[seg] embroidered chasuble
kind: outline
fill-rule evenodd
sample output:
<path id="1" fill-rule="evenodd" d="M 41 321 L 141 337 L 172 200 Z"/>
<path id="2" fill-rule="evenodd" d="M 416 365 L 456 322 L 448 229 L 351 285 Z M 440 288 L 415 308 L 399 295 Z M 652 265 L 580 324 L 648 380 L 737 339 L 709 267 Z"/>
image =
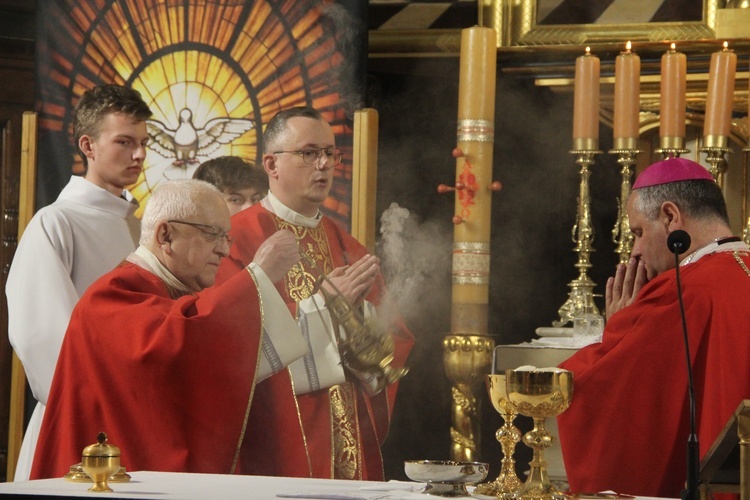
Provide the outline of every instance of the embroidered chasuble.
<path id="1" fill-rule="evenodd" d="M 356 397 L 350 381 L 328 387 L 328 404 L 330 408 L 330 432 L 332 475 L 335 479 L 362 479 L 362 450 L 356 414 Z M 329 273 L 333 268 L 326 234 L 321 225 L 311 228 L 292 224 L 274 216 L 275 228 L 293 231 L 301 251 L 310 259 L 304 259 L 289 271 L 285 280 L 285 286 L 288 296 L 296 303 L 311 297 L 321 276 Z M 303 421 L 311 422 L 321 414 L 325 414 L 324 408 L 319 408 L 314 399 L 303 395 L 298 397 L 300 401 L 300 412 L 307 413 Z M 335 345 L 335 333 L 332 327 L 329 333 Z M 312 446 L 320 446 L 325 444 L 311 443 Z M 332 320 L 330 327 L 336 325 Z M 317 438 L 313 435 L 311 441 Z M 309 357 L 306 363 L 310 364 Z"/>
<path id="2" fill-rule="evenodd" d="M 235 239 L 230 255 L 220 266 L 217 283 L 227 280 L 251 261 L 259 245 L 279 228 L 293 232 L 301 250 L 306 256 L 276 285 L 310 345 L 311 354 L 291 364 L 287 370 L 272 376 L 257 385 L 242 456 L 242 472 L 265 475 L 374 480 L 383 480 L 382 457 L 379 449 L 387 434 L 398 383 L 393 384 L 376 395 L 369 396 L 359 379 L 343 367 L 337 348 L 338 328 L 316 291 L 319 278 L 335 268 L 353 263 L 366 254 L 367 250 L 326 216 L 311 224 L 292 223 L 276 215 L 259 203 L 233 216 L 231 232 Z M 400 320 L 389 329 L 396 346 L 394 367 L 404 366 L 414 338 Z M 379 277 L 365 304 L 365 310 L 371 311 L 380 304 L 384 290 L 383 277 Z"/>

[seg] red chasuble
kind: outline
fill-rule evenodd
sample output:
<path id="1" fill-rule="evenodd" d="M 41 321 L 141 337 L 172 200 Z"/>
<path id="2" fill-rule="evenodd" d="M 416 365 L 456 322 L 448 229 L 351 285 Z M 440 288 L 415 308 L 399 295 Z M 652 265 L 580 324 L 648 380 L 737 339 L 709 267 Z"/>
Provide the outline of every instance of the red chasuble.
<path id="1" fill-rule="evenodd" d="M 284 370 L 257 385 L 242 457 L 243 471 L 253 474 L 283 476 L 377 480 L 384 479 L 380 447 L 386 437 L 398 383 L 393 384 L 375 396 L 368 398 L 354 377 L 347 375 L 349 382 L 295 397 L 289 370 Z M 314 270 L 308 262 L 302 262 L 304 270 L 295 266 L 277 287 L 293 315 L 297 318 L 297 302 L 307 297 L 321 272 L 329 273 L 334 268 L 355 262 L 368 252 L 365 248 L 325 216 L 316 229 L 289 224 L 268 211 L 259 203 L 232 217 L 232 231 L 235 241 L 229 257 L 221 263 L 216 283 L 226 281 L 250 262 L 261 243 L 281 227 L 294 232 L 303 251 L 317 263 Z M 393 367 L 403 367 L 413 343 L 413 336 L 400 321 L 391 331 L 396 345 Z M 385 288 L 380 276 L 367 300 L 379 305 Z"/>
<path id="2" fill-rule="evenodd" d="M 252 396 L 259 349 L 261 325 L 258 294 L 253 278 L 247 270 L 237 274 L 222 286 L 209 288 L 197 296 L 187 295 L 173 300 L 165 284 L 153 274 L 126 261 L 91 285 L 74 309 L 59 357 L 31 475 L 32 479 L 64 476 L 73 464 L 80 462 L 83 448 L 94 443 L 100 430 L 107 433 L 110 442 L 121 449 L 121 463 L 129 470 L 142 470 L 230 474 L 246 424 L 246 412 Z"/>
<path id="3" fill-rule="evenodd" d="M 645 496 L 678 497 L 687 476 L 686 452 L 689 429 L 689 408 L 686 358 L 674 269 L 658 275 L 641 290 L 635 302 L 612 316 L 606 327 L 602 343 L 585 347 L 560 366 L 574 372 L 574 393 L 571 406 L 558 419 L 560 437 L 568 479 L 572 492 L 596 492 L 609 489 L 622 493 Z M 697 426 L 701 457 L 705 454 L 742 400 L 750 397 L 750 258 L 746 251 L 714 253 L 680 268 L 696 397 Z"/>

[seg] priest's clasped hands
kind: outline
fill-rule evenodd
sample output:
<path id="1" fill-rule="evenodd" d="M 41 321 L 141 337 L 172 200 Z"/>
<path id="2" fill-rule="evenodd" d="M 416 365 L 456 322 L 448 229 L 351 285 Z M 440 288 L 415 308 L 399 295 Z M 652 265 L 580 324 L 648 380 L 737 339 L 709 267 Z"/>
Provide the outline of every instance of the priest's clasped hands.
<path id="1" fill-rule="evenodd" d="M 609 319 L 612 315 L 633 302 L 636 298 L 640 290 L 648 281 L 645 263 L 640 259 L 631 257 L 627 264 L 620 263 L 617 267 L 615 276 L 608 279 L 605 292 L 606 318 Z"/>
<path id="2" fill-rule="evenodd" d="M 380 259 L 376 256 L 368 254 L 352 264 L 335 268 L 326 278 L 320 286 L 325 288 L 325 292 L 334 295 L 341 295 L 344 300 L 349 304 L 356 307 L 362 304 L 365 298 L 370 292 L 378 274 Z"/>

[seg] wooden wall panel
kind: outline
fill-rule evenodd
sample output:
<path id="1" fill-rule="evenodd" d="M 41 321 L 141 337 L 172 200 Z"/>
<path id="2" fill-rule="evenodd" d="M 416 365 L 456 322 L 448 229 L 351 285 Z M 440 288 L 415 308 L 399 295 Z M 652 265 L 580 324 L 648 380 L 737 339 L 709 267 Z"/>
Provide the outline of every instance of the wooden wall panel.
<path id="1" fill-rule="evenodd" d="M 7 337 L 7 305 L 4 291 L 10 265 L 17 243 L 17 234 L 22 118 L 23 112 L 33 109 L 35 80 L 34 75 L 33 2 L 26 3 L 3 0 L 0 4 L 0 55 L 0 141 L 0 284 L 2 288 L 0 295 L 0 481 L 7 481 L 6 468 L 7 464 L 10 385 L 12 350 Z M 13 26 L 5 26 L 12 22 Z"/>

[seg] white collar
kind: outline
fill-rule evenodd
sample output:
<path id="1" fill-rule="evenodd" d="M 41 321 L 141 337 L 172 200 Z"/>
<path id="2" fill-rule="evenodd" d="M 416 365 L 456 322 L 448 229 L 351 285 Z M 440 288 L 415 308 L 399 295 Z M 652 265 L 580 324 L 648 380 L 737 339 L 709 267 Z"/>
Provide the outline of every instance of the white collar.
<path id="1" fill-rule="evenodd" d="M 91 206 L 96 208 L 119 216 L 125 218 L 132 215 L 139 207 L 139 203 L 128 190 L 123 190 L 122 194 L 125 198 L 114 195 L 105 189 L 98 186 L 81 176 L 73 175 L 68 183 L 61 192 L 56 200 L 61 201 L 65 200 L 71 202 Z"/>
<path id="2" fill-rule="evenodd" d="M 135 251 L 128 256 L 126 260 L 135 264 L 149 271 L 161 279 L 169 287 L 188 294 L 194 292 L 173 275 L 159 260 L 150 250 L 141 244 Z"/>
<path id="3" fill-rule="evenodd" d="M 746 251 L 750 250 L 747 245 L 742 241 L 737 241 L 721 242 L 724 237 L 712 241 L 688 255 L 688 256 L 681 260 L 680 267 L 695 262 L 707 255 L 719 252 L 726 252 L 742 250 Z"/>
<path id="4" fill-rule="evenodd" d="M 298 213 L 285 205 L 274 195 L 269 191 L 266 198 L 262 201 L 267 203 L 261 203 L 264 207 L 286 221 L 292 224 L 315 228 L 320 222 L 322 218 L 322 214 L 319 209 L 315 217 L 309 217 Z"/>

